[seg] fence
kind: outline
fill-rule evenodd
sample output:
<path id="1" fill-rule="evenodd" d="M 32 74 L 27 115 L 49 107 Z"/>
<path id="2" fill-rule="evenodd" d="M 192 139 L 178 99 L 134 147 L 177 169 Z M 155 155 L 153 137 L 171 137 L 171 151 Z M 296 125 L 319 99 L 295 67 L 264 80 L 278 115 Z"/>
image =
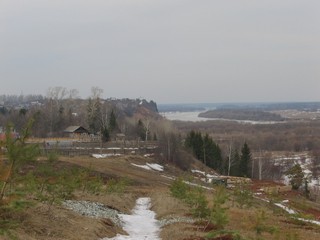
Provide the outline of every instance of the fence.
<path id="1" fill-rule="evenodd" d="M 53 153 L 54 152 L 64 156 L 86 156 L 94 154 L 106 154 L 115 155 L 122 154 L 120 155 L 137 154 L 141 155 L 148 154 L 152 154 L 156 152 L 157 146 L 157 142 L 128 141 L 120 143 L 115 141 L 113 142 L 102 143 L 96 142 L 81 142 L 63 141 L 55 142 L 45 141 L 41 146 L 42 152 L 45 154 Z"/>

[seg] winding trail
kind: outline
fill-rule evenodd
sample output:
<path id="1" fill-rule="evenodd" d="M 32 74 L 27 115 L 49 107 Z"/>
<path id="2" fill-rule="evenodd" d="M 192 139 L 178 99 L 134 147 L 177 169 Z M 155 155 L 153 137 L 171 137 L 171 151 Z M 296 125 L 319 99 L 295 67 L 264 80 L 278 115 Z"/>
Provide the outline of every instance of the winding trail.
<path id="1" fill-rule="evenodd" d="M 151 198 L 140 198 L 136 201 L 136 205 L 132 212 L 132 215 L 118 214 L 123 224 L 123 228 L 129 235 L 122 235 L 118 234 L 115 238 L 104 238 L 101 240 L 160 240 L 159 234 L 160 230 L 160 226 L 159 222 L 155 218 L 156 214 L 150 210 L 151 202 Z"/>

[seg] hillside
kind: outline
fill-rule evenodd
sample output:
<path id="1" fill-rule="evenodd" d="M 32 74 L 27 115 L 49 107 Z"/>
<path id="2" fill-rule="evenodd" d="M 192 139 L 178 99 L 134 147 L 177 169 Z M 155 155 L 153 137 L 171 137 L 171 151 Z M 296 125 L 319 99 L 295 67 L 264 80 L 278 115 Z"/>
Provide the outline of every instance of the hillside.
<path id="1" fill-rule="evenodd" d="M 205 186 L 204 195 L 210 204 L 217 193 L 217 188 L 202 182 L 200 173 L 207 169 L 200 165 L 193 165 L 192 169 L 199 169 L 194 173 L 181 171 L 170 165 L 165 165 L 163 171 L 149 169 L 144 167 L 148 163 L 157 163 L 151 158 L 133 155 L 98 159 L 90 157 L 74 157 L 70 158 L 60 157 L 58 161 L 53 163 L 56 172 L 63 170 L 77 178 L 76 169 L 82 170 L 89 169 L 88 185 L 95 176 L 100 176 L 103 183 L 100 191 L 80 189 L 75 191 L 66 199 L 75 201 L 88 201 L 80 207 L 88 208 L 89 204 L 102 204 L 104 206 L 85 214 L 76 213 L 75 207 L 71 210 L 63 204 L 63 199 L 54 203 L 43 199 L 29 198 L 34 203 L 22 212 L 13 213 L 5 218 L 9 221 L 14 221 L 18 223 L 17 227 L 12 226 L 10 234 L 18 239 L 49 239 L 54 240 L 59 239 L 92 239 L 111 238 L 119 234 L 125 234 L 122 228 L 114 222 L 113 217 L 93 217 L 89 215 L 99 213 L 104 208 L 129 215 L 139 197 L 149 197 L 151 201 L 151 210 L 156 213 L 156 219 L 161 221 L 160 238 L 164 240 L 178 239 L 219 239 L 217 238 L 203 238 L 215 229 L 214 224 L 209 224 L 205 221 L 200 221 L 192 215 L 192 207 L 184 201 L 174 198 L 170 193 L 169 186 L 172 186 L 174 177 L 182 176 L 186 179 L 185 183 L 192 184 L 191 189 L 197 189 L 193 186 Z M 254 182 L 248 185 L 255 194 L 256 198 L 247 197 L 242 200 L 235 198 L 236 189 L 232 188 L 226 189 L 230 199 L 225 203 L 228 222 L 225 226 L 227 230 L 241 235 L 245 239 L 254 239 L 259 236 L 265 239 L 290 239 L 302 239 L 315 240 L 320 238 L 320 228 L 316 225 L 298 220 L 291 217 L 280 207 L 270 204 L 272 198 L 277 203 L 291 208 L 298 212 L 300 217 L 315 219 L 320 213 L 320 205 L 309 202 L 300 195 L 287 189 L 271 195 L 267 192 L 282 187 L 271 182 Z M 43 159 L 24 167 L 24 173 L 40 168 L 44 164 L 51 164 Z M 275 230 L 272 231 L 263 230 L 260 236 L 254 228 L 262 225 Z M 10 239 L 9 235 L 5 234 L 2 239 Z M 259 215 L 263 211 L 264 217 L 259 220 Z M 259 199 L 270 199 L 269 203 Z M 56 181 L 53 174 L 50 181 Z M 123 185 L 115 185 L 115 180 Z M 234 239 L 230 236 L 222 239 Z M 116 187 L 111 190 L 110 186 Z"/>
<path id="2" fill-rule="evenodd" d="M 112 98 L 104 99 L 100 99 L 99 97 L 86 99 L 63 97 L 55 97 L 47 98 L 40 96 L 19 97 L 9 96 L 0 96 L 0 127 L 3 131 L 9 122 L 13 124 L 17 132 L 21 131 L 26 123 L 30 118 L 34 119 L 34 124 L 33 135 L 36 137 L 62 137 L 65 129 L 70 126 L 81 126 L 88 130 L 91 134 L 99 134 L 103 128 L 108 126 L 113 115 L 114 124 L 113 128 L 108 130 L 114 133 L 122 133 L 127 135 L 131 138 L 137 138 L 137 126 L 138 120 L 142 120 L 146 121 L 157 120 L 162 118 L 158 111 L 156 102 L 148 101 L 144 99 L 116 99 Z"/>

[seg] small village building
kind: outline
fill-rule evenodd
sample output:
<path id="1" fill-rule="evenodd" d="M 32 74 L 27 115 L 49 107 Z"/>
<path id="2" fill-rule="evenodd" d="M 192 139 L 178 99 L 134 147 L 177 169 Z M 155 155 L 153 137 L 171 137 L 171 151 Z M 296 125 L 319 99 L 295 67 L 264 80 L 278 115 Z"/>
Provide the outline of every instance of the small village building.
<path id="1" fill-rule="evenodd" d="M 122 133 L 117 133 L 115 136 L 115 141 L 118 142 L 124 142 L 126 139 L 126 135 Z"/>
<path id="2" fill-rule="evenodd" d="M 64 133 L 69 135 L 69 137 L 74 138 L 80 138 L 82 136 L 87 136 L 89 135 L 89 131 L 83 127 L 81 126 L 70 126 L 64 130 Z"/>

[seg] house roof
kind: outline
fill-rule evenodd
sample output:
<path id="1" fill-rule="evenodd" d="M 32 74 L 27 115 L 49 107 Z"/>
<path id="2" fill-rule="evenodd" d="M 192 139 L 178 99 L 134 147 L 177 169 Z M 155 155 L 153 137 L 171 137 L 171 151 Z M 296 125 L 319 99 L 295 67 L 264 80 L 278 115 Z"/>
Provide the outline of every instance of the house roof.
<path id="1" fill-rule="evenodd" d="M 88 133 L 89 131 L 83 127 L 81 126 L 71 126 L 67 127 L 64 131 L 64 132 L 69 133 L 81 132 L 82 133 L 84 132 Z"/>

